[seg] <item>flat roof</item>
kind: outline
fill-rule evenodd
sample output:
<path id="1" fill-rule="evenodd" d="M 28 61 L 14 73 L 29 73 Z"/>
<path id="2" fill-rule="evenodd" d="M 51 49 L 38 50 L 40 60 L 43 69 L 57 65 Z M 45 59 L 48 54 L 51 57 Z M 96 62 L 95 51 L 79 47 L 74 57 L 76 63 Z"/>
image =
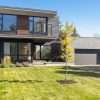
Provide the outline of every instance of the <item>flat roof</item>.
<path id="1" fill-rule="evenodd" d="M 58 15 L 57 14 L 57 12 L 52 10 L 47 10 L 37 9 L 25 8 L 15 7 L 1 6 L 0 7 L 0 13 L 9 14 L 23 15 L 32 16 L 45 16 L 50 17 Z"/>
<path id="2" fill-rule="evenodd" d="M 73 47 L 76 49 L 100 49 L 100 37 L 81 37 L 76 39 L 75 39 L 73 43 Z"/>

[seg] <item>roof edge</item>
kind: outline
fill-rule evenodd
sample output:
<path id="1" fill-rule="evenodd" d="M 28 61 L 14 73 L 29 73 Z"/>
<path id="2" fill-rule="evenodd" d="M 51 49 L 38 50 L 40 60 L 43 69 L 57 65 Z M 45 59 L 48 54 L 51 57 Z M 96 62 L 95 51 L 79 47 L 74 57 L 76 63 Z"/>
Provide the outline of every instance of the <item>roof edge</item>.
<path id="1" fill-rule="evenodd" d="M 46 10 L 38 9 L 26 8 L 22 7 L 24 8 L 20 7 L 16 7 L 8 6 L 2 6 L 0 5 L 1 10 L 2 9 L 15 10 L 27 11 L 32 12 L 39 12 L 48 13 L 56 15 L 57 13 L 57 11 L 55 10 Z"/>

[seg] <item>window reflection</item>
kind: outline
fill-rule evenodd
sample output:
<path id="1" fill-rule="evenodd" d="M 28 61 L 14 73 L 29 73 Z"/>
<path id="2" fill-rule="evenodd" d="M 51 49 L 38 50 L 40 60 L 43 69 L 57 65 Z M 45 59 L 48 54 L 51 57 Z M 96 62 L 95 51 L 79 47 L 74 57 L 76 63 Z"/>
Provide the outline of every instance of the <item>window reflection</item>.
<path id="1" fill-rule="evenodd" d="M 12 15 L 6 15 L 0 14 L 0 31 L 15 31 L 16 29 L 16 16 Z"/>
<path id="2" fill-rule="evenodd" d="M 36 32 L 46 32 L 46 18 L 41 18 L 35 17 L 34 20 L 34 27 L 35 25 L 34 30 Z"/>
<path id="3" fill-rule="evenodd" d="M 31 43 L 27 43 L 19 42 L 20 43 L 14 42 L 4 42 L 4 56 L 10 56 L 11 58 L 14 62 L 17 61 L 31 61 Z"/>
<path id="4" fill-rule="evenodd" d="M 16 29 L 16 16 L 12 15 L 3 15 L 3 31 L 15 31 Z"/>
<path id="5" fill-rule="evenodd" d="M 0 32 L 2 28 L 2 15 L 0 15 Z"/>
<path id="6" fill-rule="evenodd" d="M 48 30 L 46 30 L 47 26 L 46 18 L 44 17 L 45 18 L 39 17 L 29 17 L 29 31 L 31 32 L 40 33 L 44 33 Z"/>

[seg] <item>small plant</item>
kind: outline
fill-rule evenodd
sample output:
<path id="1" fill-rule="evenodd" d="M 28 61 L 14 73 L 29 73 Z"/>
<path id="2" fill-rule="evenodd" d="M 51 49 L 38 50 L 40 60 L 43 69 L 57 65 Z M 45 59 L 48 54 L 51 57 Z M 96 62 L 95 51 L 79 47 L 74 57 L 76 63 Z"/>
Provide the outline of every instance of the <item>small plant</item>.
<path id="1" fill-rule="evenodd" d="M 2 65 L 0 65 L 4 68 L 12 67 L 11 58 L 10 56 L 5 56 L 2 62 Z"/>
<path id="2" fill-rule="evenodd" d="M 17 62 L 16 65 L 16 67 L 23 67 L 23 64 Z"/>
<path id="3" fill-rule="evenodd" d="M 11 64 L 11 57 L 9 56 L 4 56 L 3 63 L 4 64 Z"/>

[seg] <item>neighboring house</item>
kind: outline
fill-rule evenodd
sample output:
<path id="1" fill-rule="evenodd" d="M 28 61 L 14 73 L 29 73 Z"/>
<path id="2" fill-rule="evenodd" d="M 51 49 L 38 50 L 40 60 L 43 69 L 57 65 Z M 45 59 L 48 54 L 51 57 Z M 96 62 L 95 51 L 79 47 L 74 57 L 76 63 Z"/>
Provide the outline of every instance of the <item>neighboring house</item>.
<path id="1" fill-rule="evenodd" d="M 42 58 L 42 49 L 45 45 L 44 44 L 46 43 L 57 39 L 59 32 L 59 21 L 57 16 L 57 12 L 56 11 L 46 10 L 34 9 L 22 8 L 6 7 L 2 7 L 1 5 L 0 10 L 0 61 L 2 61 L 6 56 L 10 56 L 13 63 L 14 62 L 31 61 L 31 62 L 34 60 L 45 60 L 45 58 Z"/>
<path id="2" fill-rule="evenodd" d="M 75 62 L 73 62 L 77 65 L 95 65 L 100 64 L 100 38 L 94 37 L 81 37 L 77 39 L 76 39 L 73 44 L 75 49 Z"/>

